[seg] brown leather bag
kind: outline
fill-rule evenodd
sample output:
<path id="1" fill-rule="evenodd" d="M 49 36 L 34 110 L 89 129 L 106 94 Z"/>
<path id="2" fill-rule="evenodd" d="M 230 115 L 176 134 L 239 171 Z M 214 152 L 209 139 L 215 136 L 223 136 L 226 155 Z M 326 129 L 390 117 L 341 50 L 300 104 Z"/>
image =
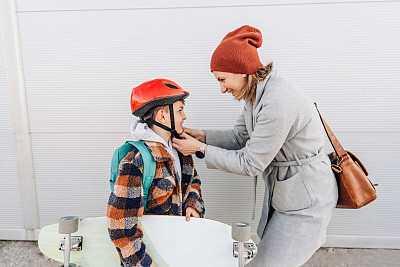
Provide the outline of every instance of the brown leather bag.
<path id="1" fill-rule="evenodd" d="M 338 186 L 339 194 L 337 208 L 356 209 L 363 207 L 373 201 L 377 198 L 376 189 L 369 179 L 367 170 L 358 158 L 352 153 L 343 149 L 341 145 L 319 112 L 318 107 L 317 109 L 324 127 L 330 141 L 335 151 L 336 152 L 329 155 L 332 164 L 331 167 L 335 174 Z M 315 105 L 317 107 L 316 102 Z"/>

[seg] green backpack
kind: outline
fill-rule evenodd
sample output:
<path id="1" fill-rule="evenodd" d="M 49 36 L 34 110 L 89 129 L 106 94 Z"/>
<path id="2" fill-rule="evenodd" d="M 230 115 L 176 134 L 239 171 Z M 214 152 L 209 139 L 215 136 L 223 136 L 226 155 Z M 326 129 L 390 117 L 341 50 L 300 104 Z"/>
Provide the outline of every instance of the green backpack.
<path id="1" fill-rule="evenodd" d="M 115 150 L 112 158 L 111 165 L 110 186 L 112 192 L 114 189 L 114 184 L 118 176 L 119 165 L 121 161 L 132 148 L 134 145 L 138 149 L 141 154 L 143 161 L 143 175 L 142 180 L 144 199 L 144 211 L 146 210 L 148 193 L 149 189 L 154 177 L 156 168 L 156 163 L 151 153 L 147 147 L 140 141 L 126 141 L 124 145 L 121 146 Z"/>

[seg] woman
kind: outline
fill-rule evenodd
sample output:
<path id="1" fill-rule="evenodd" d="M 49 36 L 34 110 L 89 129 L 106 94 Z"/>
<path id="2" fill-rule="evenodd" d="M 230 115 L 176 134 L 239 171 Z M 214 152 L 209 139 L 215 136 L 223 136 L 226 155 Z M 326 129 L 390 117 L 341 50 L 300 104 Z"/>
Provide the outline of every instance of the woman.
<path id="1" fill-rule="evenodd" d="M 215 78 L 219 81 L 222 93 L 231 93 L 238 100 L 245 100 L 244 108 L 233 129 L 224 131 L 186 129 L 181 139 L 173 139 L 174 146 L 185 155 L 192 154 L 200 150 L 204 154 L 207 167 L 245 176 L 262 176 L 265 184 L 264 202 L 257 232 L 261 240 L 258 247 L 258 254 L 247 266 L 299 266 L 305 263 L 324 242 L 326 237 L 326 229 L 335 207 L 338 195 L 336 182 L 330 167 L 330 161 L 324 150 L 324 130 L 314 104 L 306 95 L 273 69 L 272 63 L 265 66 L 260 62 L 257 49 L 262 43 L 262 35 L 258 29 L 245 25 L 227 34 L 213 53 L 210 66 Z"/>

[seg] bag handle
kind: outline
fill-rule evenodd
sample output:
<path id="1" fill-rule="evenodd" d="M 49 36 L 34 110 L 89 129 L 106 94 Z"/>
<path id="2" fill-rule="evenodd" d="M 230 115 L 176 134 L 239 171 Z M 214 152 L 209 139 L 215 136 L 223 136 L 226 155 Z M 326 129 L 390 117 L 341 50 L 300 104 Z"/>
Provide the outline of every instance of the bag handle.
<path id="1" fill-rule="evenodd" d="M 326 122 L 323 118 L 318 109 L 317 105 L 318 104 L 314 102 L 315 105 L 321 120 L 325 130 L 327 134 L 331 144 L 335 151 L 337 156 L 340 158 L 342 158 L 345 154 L 346 156 L 346 152 L 339 142 L 335 135 L 333 133 L 330 128 Z"/>

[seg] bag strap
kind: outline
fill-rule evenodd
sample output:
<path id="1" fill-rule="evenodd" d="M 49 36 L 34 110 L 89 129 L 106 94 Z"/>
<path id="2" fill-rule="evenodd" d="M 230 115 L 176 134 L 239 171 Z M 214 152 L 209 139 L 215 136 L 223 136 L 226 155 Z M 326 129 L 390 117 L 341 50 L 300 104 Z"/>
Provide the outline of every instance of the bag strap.
<path id="1" fill-rule="evenodd" d="M 335 151 L 337 156 L 340 158 L 342 158 L 345 154 L 346 156 L 346 152 L 339 142 L 335 135 L 333 133 L 330 128 L 326 122 L 323 118 L 318 109 L 317 105 L 318 104 L 314 102 L 315 106 L 317 110 L 323 125 L 331 144 Z"/>
<path id="2" fill-rule="evenodd" d="M 112 159 L 111 164 L 110 178 L 109 182 L 110 182 L 111 191 L 115 190 L 114 189 L 114 184 L 118 176 L 119 163 L 121 162 L 121 161 L 125 156 L 132 148 L 132 145 L 126 142 L 121 146 L 119 148 L 115 149 Z"/>
<path id="3" fill-rule="evenodd" d="M 128 141 L 125 143 L 127 143 L 134 146 L 138 149 L 141 154 L 143 162 L 143 174 L 142 183 L 144 198 L 144 212 L 146 211 L 148 194 L 149 189 L 153 181 L 155 173 L 156 167 L 156 163 L 153 156 L 146 145 L 143 142 L 139 141 Z"/>

